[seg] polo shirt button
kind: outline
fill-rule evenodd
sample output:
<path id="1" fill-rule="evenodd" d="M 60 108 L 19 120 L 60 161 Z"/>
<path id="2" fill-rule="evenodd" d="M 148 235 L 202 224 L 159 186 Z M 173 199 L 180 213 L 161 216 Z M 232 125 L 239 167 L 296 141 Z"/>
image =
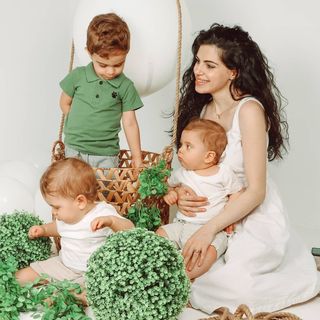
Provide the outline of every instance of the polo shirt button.
<path id="1" fill-rule="evenodd" d="M 97 93 L 96 98 L 99 98 L 99 94 L 98 95 Z"/>
<path id="2" fill-rule="evenodd" d="M 102 85 L 103 83 L 103 81 L 99 81 L 99 84 Z"/>

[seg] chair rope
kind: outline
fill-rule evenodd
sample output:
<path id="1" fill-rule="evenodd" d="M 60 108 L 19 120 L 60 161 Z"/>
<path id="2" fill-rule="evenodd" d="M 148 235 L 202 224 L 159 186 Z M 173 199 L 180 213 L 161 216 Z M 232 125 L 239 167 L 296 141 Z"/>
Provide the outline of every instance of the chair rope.
<path id="1" fill-rule="evenodd" d="M 179 112 L 180 84 L 181 67 L 182 38 L 182 16 L 181 5 L 180 0 L 176 0 L 177 5 L 178 19 L 178 32 L 177 53 L 176 75 L 176 83 L 175 81 L 176 86 L 175 99 L 175 106 L 173 120 L 173 130 L 171 144 L 170 146 L 172 150 L 173 150 L 176 140 L 177 125 Z"/>
<path id="2" fill-rule="evenodd" d="M 51 160 L 52 162 L 60 160 L 65 158 L 65 146 L 62 139 L 63 129 L 64 125 L 65 117 L 64 113 L 62 113 L 60 123 L 58 136 L 58 140 L 54 142 L 52 149 L 52 156 Z M 70 53 L 70 59 L 68 72 L 70 73 L 71 72 L 73 68 L 74 58 L 74 51 L 75 53 L 74 45 L 74 41 L 72 41 Z"/>

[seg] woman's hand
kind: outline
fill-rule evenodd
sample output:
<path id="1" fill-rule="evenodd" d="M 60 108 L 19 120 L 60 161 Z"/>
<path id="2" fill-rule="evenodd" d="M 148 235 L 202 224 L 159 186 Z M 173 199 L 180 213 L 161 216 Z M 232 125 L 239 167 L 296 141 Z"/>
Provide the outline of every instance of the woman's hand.
<path id="1" fill-rule="evenodd" d="M 208 248 L 211 244 L 215 236 L 215 235 L 212 231 L 208 229 L 207 225 L 204 225 L 191 236 L 186 243 L 183 249 L 182 254 L 183 255 L 186 267 L 189 272 L 193 270 L 193 269 L 197 264 L 199 268 L 203 264 Z"/>
<path id="2" fill-rule="evenodd" d="M 232 224 L 225 228 L 224 231 L 229 235 L 231 235 L 234 231 L 236 226 L 235 222 L 234 224 Z"/>
<path id="3" fill-rule="evenodd" d="M 187 216 L 191 217 L 196 216 L 196 213 L 201 212 L 205 212 L 206 210 L 204 206 L 208 205 L 208 199 L 205 197 L 201 196 L 197 196 L 196 194 L 190 187 L 186 186 L 182 186 L 180 187 L 176 187 L 175 190 L 177 192 L 178 196 L 178 200 L 177 205 L 179 209 L 180 212 Z"/>

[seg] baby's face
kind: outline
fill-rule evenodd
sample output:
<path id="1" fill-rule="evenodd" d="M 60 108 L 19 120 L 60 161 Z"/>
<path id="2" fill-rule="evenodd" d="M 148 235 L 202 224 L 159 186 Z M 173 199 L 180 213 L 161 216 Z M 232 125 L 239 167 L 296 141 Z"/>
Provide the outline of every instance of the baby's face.
<path id="1" fill-rule="evenodd" d="M 110 54 L 108 58 L 104 58 L 94 53 L 91 57 L 93 64 L 94 69 L 98 77 L 99 77 L 105 80 L 111 80 L 115 78 L 120 75 L 123 71 L 127 54 L 128 53 L 119 53 L 115 55 Z"/>
<path id="2" fill-rule="evenodd" d="M 76 199 L 75 200 L 68 198 L 64 198 L 60 196 L 55 196 L 47 195 L 45 198 L 46 202 L 52 207 L 52 214 L 55 219 L 62 221 L 69 224 L 74 224 L 78 222 L 82 219 L 84 215 L 82 210 L 79 207 L 78 203 Z"/>
<path id="3" fill-rule="evenodd" d="M 185 169 L 192 170 L 198 170 L 202 169 L 207 166 L 205 162 L 205 158 L 208 151 L 201 138 L 199 133 L 195 130 L 184 130 L 181 135 L 180 146 L 178 152 L 178 158 L 181 164 Z"/>

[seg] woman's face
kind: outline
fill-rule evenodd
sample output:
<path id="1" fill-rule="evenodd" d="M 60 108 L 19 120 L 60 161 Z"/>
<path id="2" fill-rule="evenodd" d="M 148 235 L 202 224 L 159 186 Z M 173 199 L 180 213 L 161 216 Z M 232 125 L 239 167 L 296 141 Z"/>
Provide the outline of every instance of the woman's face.
<path id="1" fill-rule="evenodd" d="M 196 58 L 196 62 L 193 69 L 195 77 L 195 89 L 197 93 L 204 94 L 214 94 L 221 91 L 227 89 L 229 92 L 230 81 L 234 78 L 235 72 L 227 68 L 221 60 L 219 53 L 219 49 L 214 45 L 201 45 L 197 53 Z"/>

